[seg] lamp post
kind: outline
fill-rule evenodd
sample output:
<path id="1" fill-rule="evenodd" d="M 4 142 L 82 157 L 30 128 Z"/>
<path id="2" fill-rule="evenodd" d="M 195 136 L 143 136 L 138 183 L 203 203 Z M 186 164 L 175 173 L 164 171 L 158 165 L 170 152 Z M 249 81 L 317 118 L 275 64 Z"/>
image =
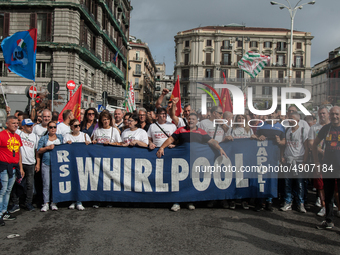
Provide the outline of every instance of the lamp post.
<path id="1" fill-rule="evenodd" d="M 242 52 L 241 57 L 243 57 L 244 51 L 244 42 L 249 42 L 250 40 L 250 38 L 248 37 L 245 38 L 243 35 L 242 38 L 238 38 L 237 36 L 236 41 L 242 41 Z M 244 88 L 244 83 L 245 77 L 243 69 L 241 73 L 242 74 L 241 81 L 241 87 L 242 93 Z M 241 39 L 243 40 L 240 40 Z"/>
<path id="2" fill-rule="evenodd" d="M 291 85 L 292 71 L 292 67 L 293 49 L 293 30 L 294 20 L 296 13 L 298 9 L 302 9 L 304 5 L 308 4 L 313 5 L 315 4 L 315 1 L 313 1 L 299 5 L 302 0 L 299 0 L 295 6 L 294 7 L 290 4 L 289 0 L 285 0 L 287 1 L 289 6 L 283 5 L 285 4 L 278 3 L 274 1 L 270 1 L 271 5 L 279 5 L 281 10 L 286 8 L 289 12 L 291 19 L 291 24 L 290 43 L 290 47 L 289 66 L 289 88 Z"/>

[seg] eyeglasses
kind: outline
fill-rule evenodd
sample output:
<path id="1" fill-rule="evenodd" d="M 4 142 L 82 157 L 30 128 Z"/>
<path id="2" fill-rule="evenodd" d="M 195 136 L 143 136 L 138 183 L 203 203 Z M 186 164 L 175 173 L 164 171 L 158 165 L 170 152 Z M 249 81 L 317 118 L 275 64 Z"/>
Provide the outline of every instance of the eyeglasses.
<path id="1" fill-rule="evenodd" d="M 91 112 L 92 113 L 87 113 L 87 115 L 95 115 L 95 113 Z"/>
<path id="2" fill-rule="evenodd" d="M 221 115 L 224 113 L 222 112 L 221 112 L 215 111 Z"/>
<path id="3" fill-rule="evenodd" d="M 78 125 L 73 125 L 74 128 L 76 128 L 80 127 L 80 124 L 76 124 Z"/>
<path id="4" fill-rule="evenodd" d="M 58 127 L 56 126 L 50 126 L 47 128 L 52 129 L 56 129 Z"/>
<path id="5" fill-rule="evenodd" d="M 146 114 L 140 114 L 137 116 L 146 116 Z"/>

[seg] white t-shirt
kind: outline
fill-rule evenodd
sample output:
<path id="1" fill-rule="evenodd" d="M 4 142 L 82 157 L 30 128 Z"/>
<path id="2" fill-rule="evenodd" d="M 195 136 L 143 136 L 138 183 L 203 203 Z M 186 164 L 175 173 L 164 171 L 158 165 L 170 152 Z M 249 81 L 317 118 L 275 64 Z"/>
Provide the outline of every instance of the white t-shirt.
<path id="1" fill-rule="evenodd" d="M 131 131 L 129 127 L 128 129 L 124 130 L 121 136 L 122 139 L 124 143 L 129 143 L 134 140 L 138 140 L 143 142 L 147 144 L 147 146 L 149 142 L 148 137 L 148 135 L 146 131 L 140 128 L 134 131 Z"/>
<path id="2" fill-rule="evenodd" d="M 158 126 L 154 123 L 150 125 L 150 126 L 147 133 L 148 135 L 148 137 L 152 138 L 153 143 L 157 146 L 155 147 L 160 147 L 168 138 Z M 176 131 L 176 127 L 174 124 L 167 122 L 163 124 L 160 124 L 157 122 L 162 129 L 170 136 Z"/>
<path id="3" fill-rule="evenodd" d="M 252 134 L 253 136 L 253 131 L 250 127 L 250 130 L 247 132 L 244 127 L 232 127 L 234 128 L 229 128 L 226 134 L 226 136 L 232 136 L 232 137 L 237 139 L 240 138 L 250 138 Z"/>
<path id="4" fill-rule="evenodd" d="M 57 132 L 55 133 L 60 134 L 63 136 L 67 135 L 65 134 L 69 134 L 71 133 L 71 129 L 70 126 L 67 125 L 63 123 L 61 123 L 57 125 Z"/>
<path id="5" fill-rule="evenodd" d="M 103 143 L 110 142 L 108 143 L 115 142 L 120 142 L 122 141 L 120 136 L 119 133 L 116 128 L 110 127 L 109 129 L 97 128 L 93 133 L 93 139 L 98 141 L 96 142 L 99 143 Z"/>
<path id="6" fill-rule="evenodd" d="M 286 138 L 286 146 L 285 151 L 284 153 L 285 157 L 290 157 L 299 158 L 299 160 L 303 160 L 303 156 L 305 152 L 304 145 L 303 143 L 308 139 L 308 132 L 304 127 L 303 134 L 302 133 L 302 128 L 300 125 L 299 127 L 296 131 L 292 133 L 292 127 L 287 130 L 285 138 Z"/>
<path id="7" fill-rule="evenodd" d="M 66 134 L 63 138 L 63 142 L 66 143 L 68 142 L 66 141 L 71 141 L 72 143 L 76 142 L 74 143 L 85 143 L 87 141 L 91 142 L 91 141 L 90 137 L 86 134 L 80 131 L 79 135 L 78 136 L 74 136 L 71 134 Z M 85 141 L 85 137 L 86 135 L 86 139 Z"/>
<path id="8" fill-rule="evenodd" d="M 48 140 L 46 144 L 46 146 L 52 145 L 52 144 L 56 145 L 60 145 L 61 143 L 61 142 L 58 138 L 52 141 Z"/>
<path id="9" fill-rule="evenodd" d="M 28 134 L 22 131 L 20 131 L 16 130 L 18 131 L 17 133 L 21 138 L 23 146 L 21 148 L 20 146 L 20 151 L 22 159 L 22 163 L 25 164 L 29 165 L 33 165 L 36 163 L 35 150 L 36 150 L 38 146 L 39 138 L 37 135 L 32 132 L 31 134 Z"/>
<path id="10" fill-rule="evenodd" d="M 197 126 L 202 129 L 205 130 L 210 137 L 213 138 L 215 132 L 215 128 L 217 128 L 213 126 L 213 122 L 208 119 L 204 119 L 206 120 L 202 120 Z M 221 126 L 222 125 L 218 125 L 217 132 L 216 130 L 216 135 L 214 139 L 219 142 L 223 142 L 222 141 L 224 137 L 224 131 Z"/>
<path id="11" fill-rule="evenodd" d="M 42 125 L 40 124 L 38 124 L 34 126 L 33 129 L 33 133 L 36 134 L 39 138 L 39 139 L 45 134 L 47 130 L 47 125 L 46 127 L 42 127 Z"/>

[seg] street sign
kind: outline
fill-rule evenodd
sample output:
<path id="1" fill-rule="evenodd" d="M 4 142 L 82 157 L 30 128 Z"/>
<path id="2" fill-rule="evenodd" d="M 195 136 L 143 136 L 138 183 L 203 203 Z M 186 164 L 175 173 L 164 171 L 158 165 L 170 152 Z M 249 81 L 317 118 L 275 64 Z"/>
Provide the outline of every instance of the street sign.
<path id="1" fill-rule="evenodd" d="M 60 87 L 58 82 L 54 81 L 53 88 L 53 93 L 57 93 L 58 92 Z M 47 88 L 50 94 L 51 92 L 52 94 L 52 82 L 51 80 L 48 84 Z"/>
<path id="2" fill-rule="evenodd" d="M 34 99 L 37 95 L 37 88 L 35 86 L 31 86 L 29 89 L 29 94 L 30 98 Z"/>
<path id="3" fill-rule="evenodd" d="M 76 85 L 74 81 L 72 80 L 70 80 L 66 83 L 67 89 L 71 90 L 75 89 Z"/>
<path id="4" fill-rule="evenodd" d="M 101 111 L 105 110 L 105 107 L 102 105 L 98 105 L 98 112 L 103 112 Z"/>

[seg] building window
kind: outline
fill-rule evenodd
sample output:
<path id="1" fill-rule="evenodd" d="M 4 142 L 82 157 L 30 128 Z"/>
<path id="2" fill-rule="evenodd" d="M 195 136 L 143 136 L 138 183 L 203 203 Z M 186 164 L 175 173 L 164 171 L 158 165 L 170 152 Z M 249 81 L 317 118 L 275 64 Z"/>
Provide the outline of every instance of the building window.
<path id="1" fill-rule="evenodd" d="M 206 65 L 211 65 L 211 53 L 206 53 Z"/>
<path id="2" fill-rule="evenodd" d="M 223 40 L 223 45 L 222 45 L 224 49 L 231 49 L 230 40 Z"/>
<path id="3" fill-rule="evenodd" d="M 182 78 L 187 79 L 189 79 L 189 69 L 182 69 Z"/>
<path id="4" fill-rule="evenodd" d="M 140 60 L 140 51 L 136 51 L 136 53 L 135 60 L 138 61 Z"/>
<path id="5" fill-rule="evenodd" d="M 297 42 L 296 47 L 296 49 L 302 49 L 302 43 L 301 42 Z"/>
<path id="6" fill-rule="evenodd" d="M 93 72 L 91 75 L 91 87 L 94 88 L 95 86 L 95 75 Z"/>
<path id="7" fill-rule="evenodd" d="M 237 41 L 237 47 L 242 47 L 243 41 Z"/>
<path id="8" fill-rule="evenodd" d="M 281 50 L 286 50 L 286 42 L 277 42 L 277 50 L 283 51 Z"/>
<path id="9" fill-rule="evenodd" d="M 141 74 L 141 65 L 140 64 L 136 64 L 136 70 L 135 68 L 136 74 Z"/>
<path id="10" fill-rule="evenodd" d="M 251 41 L 249 44 L 250 47 L 253 48 L 257 48 L 258 46 L 256 45 L 258 45 L 256 41 Z"/>
<path id="11" fill-rule="evenodd" d="M 185 58 L 184 65 L 189 65 L 189 54 L 185 54 Z"/>
<path id="12" fill-rule="evenodd" d="M 272 46 L 272 42 L 267 41 L 265 42 L 264 43 L 264 48 L 271 48 Z"/>
<path id="13" fill-rule="evenodd" d="M 30 20 L 30 28 L 37 28 L 37 40 L 43 42 L 47 41 L 51 41 L 52 23 L 52 13 L 31 13 Z"/>
<path id="14" fill-rule="evenodd" d="M 8 35 L 9 37 L 9 13 L 0 13 L 0 40 L 1 40 L 7 37 Z"/>
<path id="15" fill-rule="evenodd" d="M 277 55 L 277 66 L 284 66 L 285 62 L 285 55 Z"/>
<path id="16" fill-rule="evenodd" d="M 226 53 L 223 53 L 222 56 L 222 63 L 220 64 L 225 65 L 230 65 L 231 63 L 230 64 L 231 59 L 230 54 Z"/>
<path id="17" fill-rule="evenodd" d="M 242 59 L 242 55 L 237 55 L 237 63 Z"/>
<path id="18" fill-rule="evenodd" d="M 282 84 L 284 77 L 284 72 L 285 71 L 281 70 L 277 72 L 279 73 L 278 74 L 279 82 L 281 82 Z"/>
<path id="19" fill-rule="evenodd" d="M 242 79 L 242 70 L 237 70 L 237 77 L 238 79 Z"/>
<path id="20" fill-rule="evenodd" d="M 212 46 L 212 40 L 207 40 L 206 42 L 206 46 Z"/>
<path id="21" fill-rule="evenodd" d="M 84 83 L 84 85 L 88 85 L 88 71 L 89 70 L 85 69 Z"/>
<path id="22" fill-rule="evenodd" d="M 185 47 L 190 47 L 190 42 L 191 41 L 187 40 L 185 42 Z"/>
<path id="23" fill-rule="evenodd" d="M 48 62 L 36 62 L 36 77 L 41 77 L 43 78 L 47 77 L 51 77 L 51 64 Z"/>
<path id="24" fill-rule="evenodd" d="M 294 57 L 295 67 L 299 68 L 302 67 L 303 67 L 303 56 L 296 56 Z"/>
<path id="25" fill-rule="evenodd" d="M 221 72 L 221 78 L 224 78 L 223 73 L 225 76 L 225 78 L 228 78 L 228 69 L 222 69 Z"/>
<path id="26" fill-rule="evenodd" d="M 0 77 L 7 77 L 7 66 L 6 68 L 5 63 L 4 61 L 0 61 Z"/>
<path id="27" fill-rule="evenodd" d="M 213 69 L 206 69 L 206 78 L 213 78 Z"/>
<path id="28" fill-rule="evenodd" d="M 270 70 L 265 70 L 265 74 L 264 72 L 265 76 L 265 82 L 269 82 L 270 80 Z"/>
<path id="29" fill-rule="evenodd" d="M 135 78 L 135 85 L 138 86 L 139 86 L 139 78 Z"/>
<path id="30" fill-rule="evenodd" d="M 266 86 L 262 86 L 262 94 L 265 95 L 271 95 L 272 93 L 272 87 Z"/>

